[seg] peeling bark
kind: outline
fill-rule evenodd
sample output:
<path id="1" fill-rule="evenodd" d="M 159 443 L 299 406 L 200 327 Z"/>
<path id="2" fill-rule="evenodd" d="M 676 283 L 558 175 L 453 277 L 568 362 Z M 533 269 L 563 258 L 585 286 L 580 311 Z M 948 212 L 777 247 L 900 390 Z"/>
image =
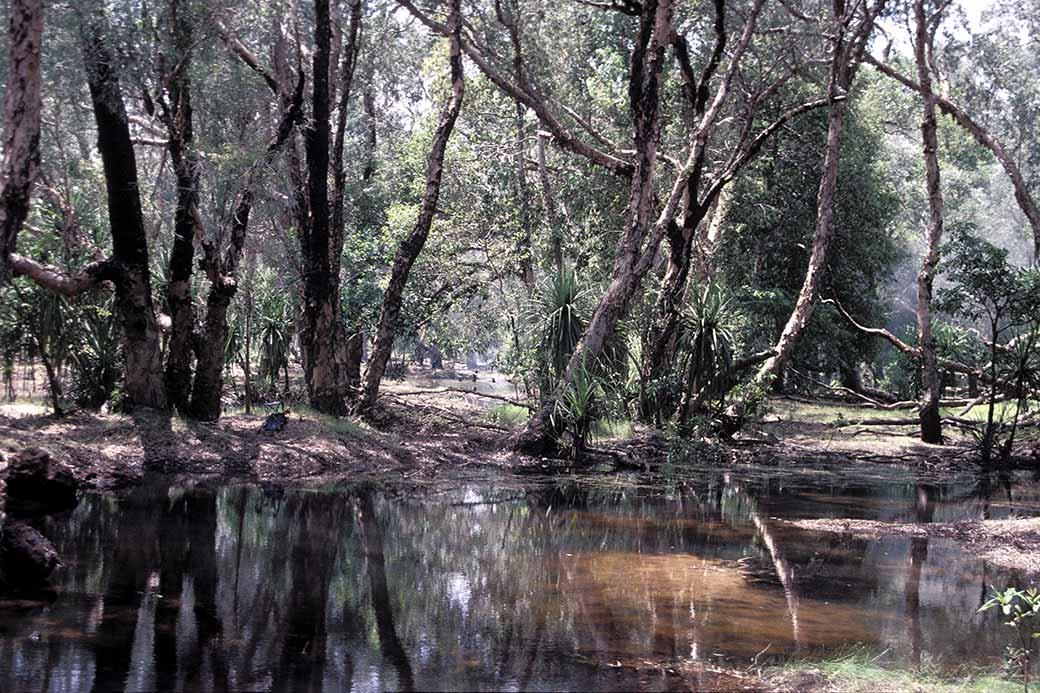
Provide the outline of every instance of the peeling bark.
<path id="1" fill-rule="evenodd" d="M 557 400 L 583 369 L 592 367 L 602 352 L 604 345 L 627 310 L 629 304 L 653 258 L 643 248 L 647 235 L 651 236 L 650 247 L 655 250 L 663 224 L 652 224 L 655 193 L 653 184 L 660 125 L 659 90 L 661 70 L 672 31 L 674 0 L 657 0 L 644 3 L 636 45 L 632 55 L 629 88 L 629 100 L 633 123 L 633 140 L 636 154 L 628 201 L 628 215 L 615 257 L 611 283 L 596 309 L 568 364 L 557 390 L 549 394 L 514 441 L 514 449 L 534 455 L 554 454 L 561 429 L 558 417 L 552 417 Z M 674 187 L 669 199 L 673 210 L 678 201 L 678 189 Z M 673 215 L 666 210 L 667 220 Z"/>
<path id="2" fill-rule="evenodd" d="M 306 384 L 311 405 L 323 413 L 339 416 L 347 414 L 343 340 L 344 336 L 340 318 L 338 287 L 338 278 L 333 276 L 330 241 L 330 213 L 328 179 L 330 156 L 330 102 L 329 79 L 331 36 L 331 23 L 328 0 L 315 0 L 315 49 L 312 61 L 313 82 L 311 124 L 305 135 L 307 209 L 309 213 L 300 230 L 300 241 L 304 267 L 303 313 L 300 334 Z"/>
<path id="3" fill-rule="evenodd" d="M 167 307 L 171 320 L 170 336 L 167 344 L 166 385 L 171 404 L 184 414 L 189 411 L 192 370 L 192 348 L 195 318 L 191 293 L 195 241 L 203 232 L 198 223 L 199 183 L 199 160 L 193 149 L 193 115 L 189 72 L 193 39 L 193 29 L 191 19 L 178 0 L 170 0 L 169 10 L 173 33 L 175 72 L 168 77 L 170 104 L 162 103 L 162 118 L 166 124 L 169 138 L 167 146 L 176 177 L 177 195 L 174 219 L 174 235 L 169 262 L 166 296 Z"/>

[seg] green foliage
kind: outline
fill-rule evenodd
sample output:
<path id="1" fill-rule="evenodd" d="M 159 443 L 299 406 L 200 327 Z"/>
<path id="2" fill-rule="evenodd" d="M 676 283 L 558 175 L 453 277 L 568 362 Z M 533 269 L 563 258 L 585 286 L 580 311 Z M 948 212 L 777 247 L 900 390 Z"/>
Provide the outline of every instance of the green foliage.
<path id="1" fill-rule="evenodd" d="M 1002 624 L 1015 630 L 1018 640 L 1017 644 L 1009 644 L 1006 649 L 1006 662 L 1010 673 L 1022 679 L 1024 689 L 1028 691 L 1033 667 L 1034 651 L 1034 641 L 1040 638 L 1040 592 L 1036 588 L 1024 589 L 1009 586 L 1002 590 L 992 587 L 992 596 L 979 608 L 980 612 L 998 608 L 1005 619 Z"/>
<path id="2" fill-rule="evenodd" d="M 1028 392 L 1040 383 L 1040 362 L 1036 349 L 1040 336 L 1040 272 L 1035 268 L 1017 268 L 1008 263 L 1008 251 L 974 235 L 969 227 L 956 230 L 944 246 L 942 267 L 951 283 L 937 291 L 936 308 L 962 320 L 984 324 L 988 332 L 988 364 L 985 369 L 991 383 L 987 420 L 972 433 L 982 464 L 988 464 L 997 450 L 1005 463 L 1011 455 L 1020 416 L 1028 406 Z M 996 420 L 996 395 L 1001 389 L 1013 391 L 1017 404 L 1009 421 Z"/>
<path id="3" fill-rule="evenodd" d="M 530 416 L 530 412 L 527 408 L 507 403 L 502 403 L 489 408 L 486 415 L 489 422 L 510 428 L 517 428 L 526 423 Z"/>
<path id="4" fill-rule="evenodd" d="M 826 112 L 818 111 L 799 118 L 770 142 L 770 152 L 762 156 L 733 185 L 731 202 L 726 206 L 721 245 L 716 253 L 719 281 L 733 288 L 735 305 L 746 318 L 735 331 L 736 352 L 756 352 L 772 347 L 793 309 L 803 282 L 813 241 L 822 146 L 827 134 Z M 906 252 L 896 234 L 895 218 L 899 209 L 898 178 L 903 173 L 887 167 L 883 125 L 890 103 L 878 99 L 872 82 L 855 89 L 842 145 L 834 224 L 834 235 L 820 290 L 822 296 L 835 298 L 862 324 L 883 324 L 891 295 L 885 286 Z M 823 305 L 817 309 L 795 351 L 794 362 L 813 371 L 839 371 L 876 358 L 878 342 L 864 338 L 835 311 Z"/>
<path id="5" fill-rule="evenodd" d="M 729 372 L 733 362 L 733 351 L 735 340 L 733 329 L 738 320 L 731 295 L 717 283 L 710 283 L 701 288 L 694 287 L 691 291 L 692 298 L 684 306 L 680 314 L 680 327 L 678 335 L 679 357 L 686 375 L 683 394 L 688 397 L 695 394 L 709 399 L 721 399 L 728 391 Z"/>
<path id="6" fill-rule="evenodd" d="M 951 285 L 937 291 L 936 308 L 952 315 L 970 320 L 988 319 L 998 331 L 1028 322 L 1040 312 L 1040 271 L 1034 268 L 1015 268 L 1008 261 L 1008 251 L 976 236 L 970 228 L 958 228 L 942 248 L 943 261 L 940 266 Z"/>
<path id="7" fill-rule="evenodd" d="M 536 331 L 536 350 L 542 386 L 545 391 L 552 390 L 561 378 L 584 330 L 587 320 L 583 300 L 585 293 L 580 286 L 576 273 L 568 268 L 560 272 L 547 276 L 538 288 L 532 300 L 531 319 Z"/>
<path id="8" fill-rule="evenodd" d="M 565 432 L 561 442 L 572 457 L 576 459 L 586 450 L 591 439 L 594 425 L 603 415 L 602 401 L 603 397 L 603 390 L 599 379 L 594 372 L 583 365 L 556 401 L 552 415 L 554 427 Z"/>

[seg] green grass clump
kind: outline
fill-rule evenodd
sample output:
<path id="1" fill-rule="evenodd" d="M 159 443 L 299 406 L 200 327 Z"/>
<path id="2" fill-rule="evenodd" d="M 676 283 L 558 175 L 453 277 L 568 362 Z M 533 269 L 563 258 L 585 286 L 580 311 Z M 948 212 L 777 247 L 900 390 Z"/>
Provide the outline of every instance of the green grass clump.
<path id="1" fill-rule="evenodd" d="M 325 429 L 334 434 L 358 437 L 364 437 L 369 435 L 372 430 L 360 421 L 349 418 L 332 416 L 319 412 L 307 405 L 294 405 L 290 411 L 290 417 L 294 414 L 299 417 L 317 420 Z"/>
<path id="2" fill-rule="evenodd" d="M 492 423 L 509 428 L 517 428 L 526 423 L 530 416 L 530 412 L 527 408 L 515 405 L 504 403 L 489 408 L 486 414 L 487 420 Z"/>
<path id="3" fill-rule="evenodd" d="M 855 692 L 900 691 L 950 693 L 968 691 L 983 693 L 1021 692 L 1021 684 L 1001 677 L 991 670 L 965 670 L 957 674 L 945 673 L 932 664 L 925 663 L 916 671 L 907 669 L 891 668 L 882 663 L 883 655 L 873 655 L 864 648 L 855 647 L 819 661 L 793 660 L 762 672 L 764 678 L 782 688 L 789 685 L 801 688 Z M 807 686 L 808 679 L 817 679 Z"/>

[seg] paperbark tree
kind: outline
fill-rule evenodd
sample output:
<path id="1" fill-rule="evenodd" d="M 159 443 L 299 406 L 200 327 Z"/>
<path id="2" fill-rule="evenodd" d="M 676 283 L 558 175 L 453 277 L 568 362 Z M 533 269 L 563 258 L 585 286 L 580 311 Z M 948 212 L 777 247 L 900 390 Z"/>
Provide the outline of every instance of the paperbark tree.
<path id="1" fill-rule="evenodd" d="M 805 112 L 828 105 L 826 100 L 812 101 L 788 110 L 755 137 L 751 128 L 756 110 L 769 100 L 791 75 L 783 74 L 747 98 L 745 122 L 732 153 L 719 170 L 709 170 L 709 144 L 719 128 L 721 113 L 729 98 L 733 79 L 751 42 L 763 3 L 755 3 L 745 19 L 745 24 L 717 86 L 712 90 L 711 82 L 723 61 L 728 40 L 725 18 L 725 0 L 715 0 L 715 42 L 711 55 L 699 74 L 693 69 L 686 37 L 676 34 L 671 40 L 683 80 L 683 91 L 692 113 L 691 121 L 693 165 L 684 183 L 683 202 L 678 222 L 669 226 L 667 234 L 667 264 L 655 310 L 655 318 L 645 336 L 641 374 L 644 381 L 661 372 L 674 353 L 676 329 L 695 254 L 704 260 L 709 252 L 708 226 L 704 222 L 726 185 L 757 155 L 765 141 L 790 120 Z M 644 416 L 657 410 L 645 395 L 641 403 Z"/>
<path id="2" fill-rule="evenodd" d="M 42 9 L 37 2 L 16 2 L 12 7 L 12 50 L 16 55 L 11 67 L 24 73 L 11 83 L 5 102 L 6 125 L 19 133 L 5 142 L 2 264 L 48 289 L 70 296 L 86 291 L 109 279 L 114 284 L 117 316 L 121 324 L 125 365 L 124 389 L 128 406 L 166 407 L 158 327 L 152 299 L 147 244 L 138 189 L 136 162 L 114 57 L 104 40 L 104 15 L 100 2 L 76 6 L 81 46 L 105 176 L 113 255 L 70 275 L 57 268 L 14 254 L 18 230 L 28 210 L 30 175 L 38 157 L 39 123 L 39 39 L 42 28 Z M 29 60 L 26 50 L 37 56 Z M 12 180 L 8 171 L 18 173 Z"/>
<path id="3" fill-rule="evenodd" d="M 780 378 L 810 320 L 818 299 L 819 289 L 826 266 L 834 233 L 833 218 L 842 138 L 847 107 L 847 97 L 873 29 L 875 21 L 884 8 L 887 0 L 876 0 L 871 4 L 856 2 L 846 4 L 845 0 L 832 0 L 832 20 L 827 35 L 832 44 L 828 85 L 828 98 L 830 102 L 827 137 L 817 201 L 817 217 L 812 248 L 806 274 L 793 311 L 781 333 L 775 348 L 776 355 L 764 363 L 754 380 L 759 383 L 773 382 Z M 738 421 L 741 417 L 738 413 L 733 418 Z"/>
<path id="4" fill-rule="evenodd" d="M 460 36 L 462 23 L 458 0 L 448 0 L 449 58 L 450 65 L 451 95 L 442 109 L 433 140 L 426 170 L 426 186 L 415 225 L 396 252 L 389 282 L 384 296 L 374 344 L 365 375 L 362 394 L 357 409 L 363 413 L 370 412 L 377 400 L 379 387 L 392 351 L 404 290 L 411 268 L 426 242 L 437 207 L 443 170 L 446 148 L 462 105 L 464 94 L 464 79 Z"/>
<path id="5" fill-rule="evenodd" d="M 513 443 L 516 449 L 531 454 L 555 453 L 562 423 L 554 414 L 558 400 L 584 369 L 593 367 L 608 339 L 627 310 L 630 301 L 650 265 L 665 224 L 670 222 L 681 191 L 681 180 L 677 180 L 665 211 L 654 225 L 654 175 L 660 126 L 659 88 L 661 71 L 667 47 L 673 32 L 672 22 L 674 7 L 673 0 L 659 0 L 642 3 L 640 22 L 632 57 L 629 84 L 629 104 L 633 125 L 633 142 L 635 151 L 624 231 L 616 251 L 611 283 L 598 305 L 569 362 L 556 391 L 549 394 Z M 648 235 L 652 238 L 644 251 L 644 245 Z"/>
<path id="6" fill-rule="evenodd" d="M 77 6 L 83 55 L 98 134 L 98 144 L 105 175 L 108 203 L 108 212 L 114 259 L 120 270 L 114 280 L 117 312 L 122 328 L 125 369 L 125 392 L 129 403 L 162 409 L 167 406 L 160 342 L 160 334 L 153 303 L 147 240 L 142 213 L 136 161 L 114 55 L 105 42 L 102 4 L 91 2 L 87 7 Z"/>
<path id="7" fill-rule="evenodd" d="M 218 419 L 221 413 L 221 397 L 223 389 L 224 351 L 229 331 L 227 315 L 232 301 L 238 289 L 238 274 L 256 193 L 263 179 L 263 174 L 275 156 L 283 147 L 302 117 L 304 76 L 301 72 L 291 99 L 286 105 L 274 136 L 261 158 L 250 169 L 229 224 L 227 247 L 223 251 L 210 239 L 203 240 L 204 257 L 202 265 L 210 281 L 210 287 L 202 332 L 197 337 L 196 353 L 197 361 L 191 394 L 190 413 L 195 418 L 210 421 Z"/>
<path id="8" fill-rule="evenodd" d="M 315 0 L 315 48 L 312 59 L 313 85 L 308 127 L 304 131 L 305 173 L 296 142 L 290 131 L 276 147 L 287 147 L 294 216 L 301 251 L 304 307 L 299 332 L 308 397 L 314 409 L 333 415 L 346 415 L 351 383 L 346 363 L 349 356 L 339 309 L 340 268 L 344 237 L 347 178 L 343 163 L 348 104 L 351 94 L 359 49 L 363 7 L 362 0 L 349 1 L 349 22 L 344 36 L 335 26 L 327 0 Z M 295 108 L 296 97 L 289 86 L 291 79 L 283 45 L 276 46 L 274 71 L 266 69 L 252 51 L 226 27 L 220 26 L 222 38 L 247 66 L 261 76 L 282 103 L 283 121 Z M 334 135 L 330 122 L 334 103 L 338 110 Z M 332 195 L 327 184 L 330 170 L 333 180 Z M 339 82 L 330 79 L 337 70 Z"/>
<path id="9" fill-rule="evenodd" d="M 331 158 L 329 148 L 333 139 L 330 118 L 335 92 L 330 83 L 332 25 L 328 0 L 315 0 L 315 46 L 312 62 L 313 82 L 310 124 L 304 134 L 306 165 L 306 195 L 297 195 L 297 216 L 300 221 L 299 238 L 303 261 L 303 311 L 300 328 L 300 338 L 306 382 L 311 406 L 322 412 L 338 416 L 348 413 L 349 384 L 346 342 L 340 311 L 339 282 L 340 261 L 343 245 L 343 200 L 345 177 L 342 173 L 342 127 L 337 122 L 336 148 Z M 360 6 L 352 3 L 351 44 L 344 53 L 345 65 L 342 70 L 340 114 L 341 120 L 350 94 L 356 56 Z M 328 179 L 331 160 L 334 165 L 334 190 L 330 205 Z"/>
<path id="10" fill-rule="evenodd" d="M 169 86 L 169 101 L 160 91 L 158 95 L 161 111 L 160 117 L 166 126 L 168 137 L 167 147 L 175 175 L 177 188 L 173 241 L 169 261 L 166 300 L 171 322 L 167 350 L 165 381 L 171 405 L 187 415 L 192 384 L 192 354 L 195 319 L 190 283 L 193 271 L 195 240 L 202 235 L 198 225 L 199 181 L 199 159 L 193 147 L 194 130 L 190 75 L 194 39 L 193 23 L 188 10 L 177 0 L 169 0 L 169 20 L 172 30 L 172 71 L 164 80 Z"/>
<path id="11" fill-rule="evenodd" d="M 938 159 L 938 143 L 936 118 L 937 100 L 933 92 L 930 66 L 934 28 L 938 26 L 937 17 L 926 18 L 923 0 L 915 0 L 913 10 L 915 21 L 914 52 L 923 100 L 923 115 L 921 128 L 926 177 L 926 187 L 929 206 L 929 219 L 926 236 L 926 251 L 923 263 L 917 278 L 917 301 L 916 316 L 919 348 L 921 352 L 922 393 L 920 411 L 920 437 L 923 442 L 937 444 L 942 443 L 942 428 L 939 407 L 941 384 L 937 360 L 937 345 L 932 329 L 931 305 L 933 283 L 939 258 L 939 247 L 943 231 L 943 200 Z"/>

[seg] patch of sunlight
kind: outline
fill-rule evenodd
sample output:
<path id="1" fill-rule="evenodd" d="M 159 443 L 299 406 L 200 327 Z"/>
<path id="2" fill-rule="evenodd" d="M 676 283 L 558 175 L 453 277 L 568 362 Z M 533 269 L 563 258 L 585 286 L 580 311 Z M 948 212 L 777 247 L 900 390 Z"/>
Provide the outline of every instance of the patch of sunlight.
<path id="1" fill-rule="evenodd" d="M 362 421 L 344 417 L 335 417 L 319 412 L 307 405 L 296 405 L 291 408 L 291 412 L 302 418 L 306 418 L 318 421 L 322 427 L 335 434 L 362 437 L 370 435 L 373 431 L 370 426 Z"/>
<path id="2" fill-rule="evenodd" d="M 592 429 L 593 436 L 597 439 L 626 440 L 633 438 L 633 426 L 631 420 L 626 420 L 604 419 L 593 424 Z"/>
<path id="3" fill-rule="evenodd" d="M 0 415 L 15 418 L 46 415 L 52 413 L 52 408 L 42 400 L 18 400 L 18 401 L 0 404 Z"/>

